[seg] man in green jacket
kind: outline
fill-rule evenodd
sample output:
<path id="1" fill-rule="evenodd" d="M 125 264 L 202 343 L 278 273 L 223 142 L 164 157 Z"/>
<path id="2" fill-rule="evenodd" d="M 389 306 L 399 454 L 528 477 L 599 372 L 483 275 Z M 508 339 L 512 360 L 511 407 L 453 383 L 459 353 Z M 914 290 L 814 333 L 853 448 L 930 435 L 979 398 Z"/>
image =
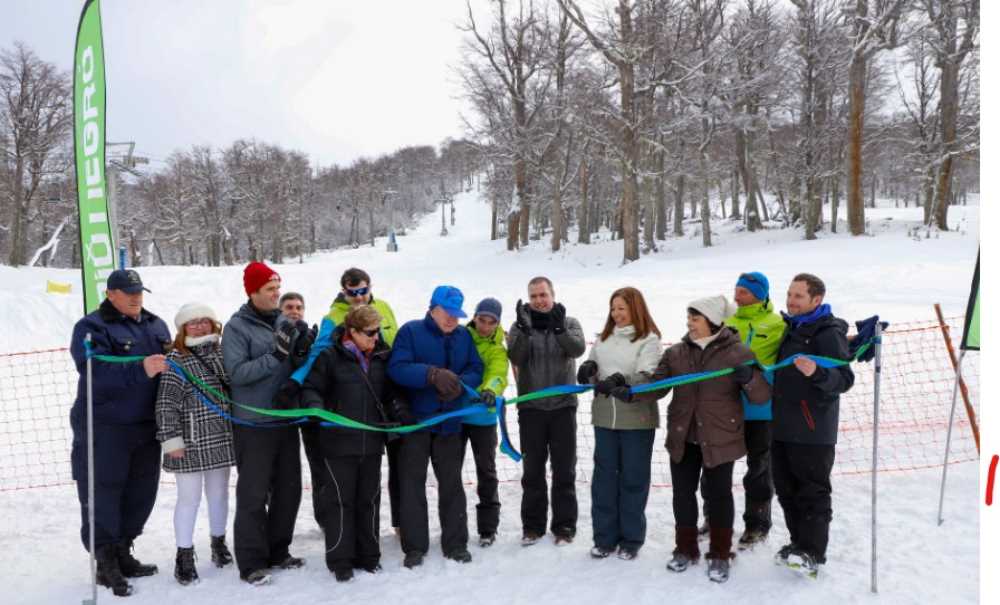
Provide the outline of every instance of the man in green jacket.
<path id="1" fill-rule="evenodd" d="M 749 405 L 744 396 L 744 434 L 747 451 L 747 471 L 743 479 L 745 493 L 744 532 L 739 540 L 740 548 L 745 549 L 765 540 L 771 527 L 771 502 L 774 492 L 770 463 L 772 405 L 770 401 L 763 405 Z M 769 298 L 769 281 L 760 271 L 740 274 L 734 290 L 734 299 L 738 307 L 734 315 L 725 319 L 724 324 L 738 332 L 742 342 L 749 346 L 757 361 L 769 366 L 776 362 L 786 325 Z"/>
<path id="2" fill-rule="evenodd" d="M 465 446 L 471 442 L 477 477 L 477 491 L 479 502 L 476 507 L 480 547 L 488 547 L 495 542 L 499 522 L 500 506 L 496 468 L 497 432 L 497 415 L 495 411 L 467 417 L 463 420 L 463 459 Z M 467 326 L 484 366 L 483 380 L 478 389 L 482 402 L 489 407 L 495 405 L 495 398 L 503 393 L 508 383 L 509 360 L 504 346 L 505 334 L 500 324 L 502 309 L 501 303 L 493 298 L 485 298 L 477 305 L 472 320 Z"/>
<path id="3" fill-rule="evenodd" d="M 383 300 L 373 298 L 370 276 L 364 271 L 358 268 L 350 268 L 344 272 L 340 281 L 342 289 L 331 305 L 330 310 L 326 317 L 333 321 L 338 326 L 342 324 L 344 319 L 351 308 L 365 304 L 373 306 L 382 318 L 380 332 L 384 341 L 391 347 L 398 329 L 397 323 L 391 307 Z"/>

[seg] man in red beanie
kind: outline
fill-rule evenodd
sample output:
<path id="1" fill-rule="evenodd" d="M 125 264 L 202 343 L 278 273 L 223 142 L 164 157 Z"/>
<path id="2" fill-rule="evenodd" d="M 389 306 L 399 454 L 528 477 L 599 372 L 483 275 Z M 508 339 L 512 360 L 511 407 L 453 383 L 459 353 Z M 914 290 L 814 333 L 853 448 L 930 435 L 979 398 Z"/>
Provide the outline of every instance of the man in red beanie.
<path id="1" fill-rule="evenodd" d="M 233 427 L 238 473 L 234 527 L 234 552 L 242 579 L 254 585 L 270 583 L 270 567 L 286 569 L 301 567 L 305 561 L 290 554 L 289 550 L 301 497 L 301 473 L 299 432 L 296 426 L 272 426 L 285 424 L 284 420 L 252 412 L 240 406 L 234 406 L 234 415 L 239 422 Z M 261 408 L 273 409 L 275 395 L 294 370 L 288 353 L 294 350 L 299 333 L 294 324 L 281 314 L 278 307 L 281 277 L 264 263 L 252 262 L 244 269 L 244 286 L 249 299 L 229 320 L 223 333 L 223 360 L 230 380 L 233 400 L 241 404 Z"/>

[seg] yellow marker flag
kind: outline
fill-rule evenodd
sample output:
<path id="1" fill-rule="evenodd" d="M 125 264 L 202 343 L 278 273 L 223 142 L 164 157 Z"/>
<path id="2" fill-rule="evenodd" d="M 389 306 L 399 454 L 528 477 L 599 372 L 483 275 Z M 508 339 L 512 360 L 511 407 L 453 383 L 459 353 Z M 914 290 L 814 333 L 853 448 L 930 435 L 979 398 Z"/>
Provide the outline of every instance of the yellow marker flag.
<path id="1" fill-rule="evenodd" d="M 47 284 L 46 292 L 56 294 L 71 294 L 71 284 L 67 283 L 54 282 L 48 279 Z"/>

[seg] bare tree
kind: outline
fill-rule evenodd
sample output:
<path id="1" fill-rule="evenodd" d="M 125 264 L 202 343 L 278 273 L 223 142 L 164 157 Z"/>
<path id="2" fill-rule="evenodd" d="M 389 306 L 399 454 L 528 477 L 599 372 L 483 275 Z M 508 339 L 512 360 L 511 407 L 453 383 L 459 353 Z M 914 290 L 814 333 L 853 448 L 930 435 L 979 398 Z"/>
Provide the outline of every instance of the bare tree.
<path id="1" fill-rule="evenodd" d="M 70 154 L 66 148 L 72 122 L 71 87 L 68 74 L 59 71 L 53 64 L 43 61 L 23 43 L 15 42 L 13 49 L 0 52 L 0 127 L 4 165 L 8 165 L 8 195 L 0 203 L 0 229 L 10 232 L 8 263 L 15 266 L 25 264 L 27 260 L 29 229 L 36 217 L 35 208 L 36 194 L 46 177 L 61 174 L 69 163 Z"/>
<path id="2" fill-rule="evenodd" d="M 952 172 L 956 155 L 962 151 L 957 135 L 957 129 L 960 106 L 960 78 L 962 62 L 976 48 L 980 24 L 978 0 L 922 0 L 925 10 L 936 36 L 929 40 L 935 51 L 936 65 L 940 71 L 940 106 L 941 159 L 937 177 L 937 188 L 932 217 L 937 229 L 948 230 L 947 209 L 951 199 Z"/>

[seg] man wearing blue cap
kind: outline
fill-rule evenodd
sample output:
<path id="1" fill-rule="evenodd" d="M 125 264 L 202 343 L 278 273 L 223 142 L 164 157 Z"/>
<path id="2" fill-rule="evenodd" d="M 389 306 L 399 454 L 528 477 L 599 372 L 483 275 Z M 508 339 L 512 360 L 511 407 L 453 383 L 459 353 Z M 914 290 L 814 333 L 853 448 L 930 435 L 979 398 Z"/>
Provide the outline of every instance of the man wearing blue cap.
<path id="1" fill-rule="evenodd" d="M 408 392 L 408 410 L 398 402 L 397 417 L 405 424 L 414 424 L 436 415 L 458 409 L 467 400 L 466 388 L 475 389 L 483 379 L 483 365 L 469 332 L 459 328 L 459 319 L 467 316 L 462 310 L 464 297 L 460 290 L 443 284 L 433 291 L 428 311 L 423 319 L 409 321 L 397 331 L 388 368 L 389 377 Z M 405 555 L 404 564 L 408 569 L 420 566 L 429 549 L 429 532 L 426 482 L 428 461 L 432 463 L 438 487 L 442 550 L 446 558 L 463 563 L 472 561 L 468 548 L 468 528 L 465 496 L 461 474 L 464 450 L 460 417 L 452 419 L 405 435 L 401 441 L 399 453 L 401 543 Z"/>
<path id="2" fill-rule="evenodd" d="M 126 579 L 158 573 L 156 565 L 144 565 L 131 555 L 133 541 L 141 533 L 154 505 L 158 487 L 161 453 L 156 436 L 155 403 L 160 374 L 166 370 L 165 352 L 172 341 L 165 321 L 143 308 L 143 292 L 147 291 L 137 271 L 120 269 L 112 272 L 107 281 L 107 297 L 96 311 L 85 316 L 74 326 L 70 350 L 79 374 L 77 394 L 70 415 L 73 438 L 71 456 L 72 476 L 76 480 L 82 515 L 81 538 L 85 548 L 89 548 L 87 436 L 87 390 L 85 337 L 90 333 L 92 354 L 120 357 L 138 356 L 142 360 L 115 363 L 94 359 L 92 363 L 94 454 L 95 471 L 94 502 L 95 531 L 94 540 L 98 583 L 108 587 L 118 596 L 128 596 L 133 589 Z"/>
<path id="3" fill-rule="evenodd" d="M 745 491 L 745 507 L 743 517 L 746 528 L 739 540 L 739 548 L 745 549 L 765 540 L 771 527 L 771 503 L 774 493 L 770 461 L 772 405 L 770 401 L 762 405 L 751 405 L 743 395 L 745 445 L 747 449 L 747 471 L 743 479 Z M 778 353 L 785 330 L 785 322 L 775 310 L 769 296 L 769 281 L 762 272 L 748 272 L 740 275 L 734 289 L 734 300 L 738 308 L 735 314 L 725 319 L 724 324 L 738 332 L 742 342 L 750 348 L 758 362 L 771 366 L 777 361 Z"/>

